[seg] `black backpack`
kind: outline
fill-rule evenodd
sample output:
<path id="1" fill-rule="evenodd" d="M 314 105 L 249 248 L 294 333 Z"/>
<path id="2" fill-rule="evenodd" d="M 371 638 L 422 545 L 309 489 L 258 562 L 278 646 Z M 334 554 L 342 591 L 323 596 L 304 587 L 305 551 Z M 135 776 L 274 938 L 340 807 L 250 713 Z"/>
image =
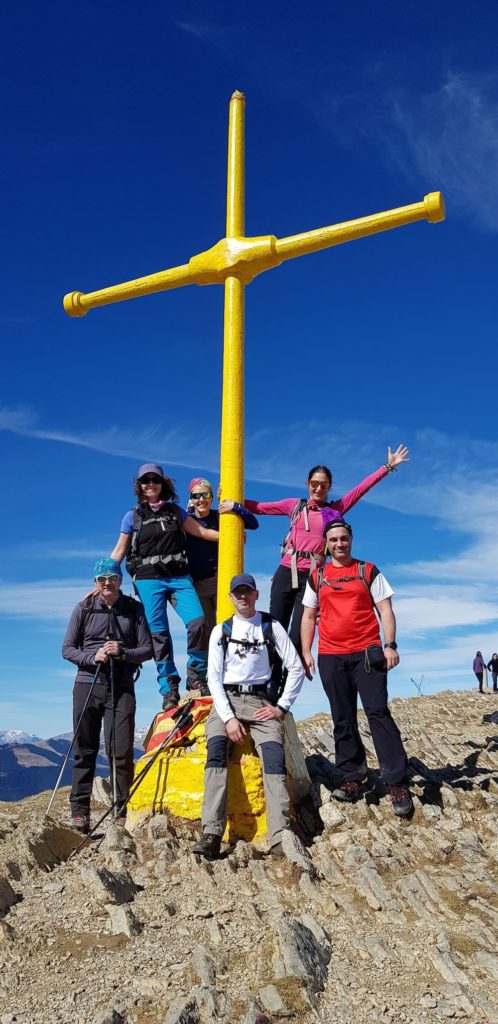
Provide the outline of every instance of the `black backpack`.
<path id="1" fill-rule="evenodd" d="M 268 653 L 270 672 L 271 672 L 277 655 L 272 625 L 274 619 L 268 612 L 261 612 L 261 624 L 263 639 L 261 643 L 257 642 L 257 646 L 266 646 Z M 223 650 L 223 656 L 224 662 L 226 657 L 229 643 L 234 643 L 241 647 L 248 649 L 254 648 L 255 643 L 245 640 L 232 639 L 233 619 L 233 615 L 222 623 L 222 631 L 219 643 Z"/>
<path id="2" fill-rule="evenodd" d="M 79 627 L 78 640 L 78 646 L 83 650 L 86 623 L 89 617 L 95 610 L 95 600 L 94 595 L 90 595 L 85 601 Z M 128 595 L 122 595 L 122 600 L 124 604 L 122 611 L 129 614 L 134 627 L 134 639 L 135 645 L 138 641 L 137 628 L 137 620 L 139 604 L 134 598 Z M 99 613 L 108 613 L 110 618 L 115 615 L 114 608 L 102 608 L 98 609 Z M 119 625 L 115 619 L 116 627 L 120 632 Z"/>

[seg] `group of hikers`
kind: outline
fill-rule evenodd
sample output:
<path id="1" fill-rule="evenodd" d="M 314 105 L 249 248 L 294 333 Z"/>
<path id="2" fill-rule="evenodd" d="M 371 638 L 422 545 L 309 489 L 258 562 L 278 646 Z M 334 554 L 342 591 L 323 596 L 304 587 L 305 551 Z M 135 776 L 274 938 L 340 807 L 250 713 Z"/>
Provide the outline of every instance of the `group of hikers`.
<path id="1" fill-rule="evenodd" d="M 187 689 L 213 700 L 206 726 L 207 748 L 201 838 L 193 848 L 197 854 L 214 860 L 219 855 L 227 817 L 227 772 L 229 743 L 243 744 L 249 730 L 262 762 L 270 854 L 283 857 L 282 833 L 290 828 L 283 736 L 285 716 L 297 698 L 305 678 L 314 675 L 313 640 L 318 631 L 318 670 L 331 707 L 335 746 L 335 764 L 341 780 L 333 794 L 339 800 L 353 802 L 361 797 L 368 768 L 357 722 L 357 698 L 360 694 L 383 777 L 395 814 L 404 817 L 413 811 L 407 776 L 407 760 L 399 732 L 388 707 L 387 672 L 398 664 L 395 617 L 391 606 L 392 588 L 375 564 L 352 557 L 352 529 L 344 516 L 373 487 L 407 460 L 408 449 L 401 445 L 393 452 L 389 447 L 386 462 L 339 500 L 328 500 L 333 477 L 326 465 L 313 466 L 307 477 L 307 495 L 271 502 L 222 500 L 217 510 L 212 509 L 214 494 L 210 481 L 198 476 L 190 482 L 187 509 L 180 506 L 174 482 L 158 464 L 142 464 L 134 481 L 135 506 L 125 514 L 114 550 L 94 565 L 94 590 L 74 608 L 62 647 L 63 656 L 78 666 L 73 696 L 74 758 L 70 800 L 73 826 L 86 835 L 90 830 L 90 801 L 102 724 L 117 808 L 116 824 L 125 825 L 128 795 L 134 772 L 135 679 L 140 664 L 154 658 L 163 710 L 171 712 L 178 704 L 180 683 L 168 620 L 168 603 L 176 610 L 187 630 Z M 281 561 L 272 580 L 269 613 L 256 609 L 259 594 L 254 575 L 244 572 L 232 577 L 229 596 L 235 612 L 227 622 L 216 624 L 219 515 L 239 515 L 246 530 L 258 529 L 257 515 L 287 516 L 290 521 Z M 121 562 L 124 558 L 139 600 L 123 595 Z"/>

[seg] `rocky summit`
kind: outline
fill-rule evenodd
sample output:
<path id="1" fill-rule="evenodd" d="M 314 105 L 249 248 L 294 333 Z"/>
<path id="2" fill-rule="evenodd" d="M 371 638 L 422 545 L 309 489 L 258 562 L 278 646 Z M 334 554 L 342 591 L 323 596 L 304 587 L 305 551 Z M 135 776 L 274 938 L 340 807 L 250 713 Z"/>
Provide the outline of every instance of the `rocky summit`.
<path id="1" fill-rule="evenodd" d="M 410 820 L 395 819 L 372 755 L 364 797 L 354 805 L 337 804 L 330 793 L 337 783 L 330 719 L 324 713 L 298 724 L 312 782 L 312 798 L 300 810 L 298 831 L 284 836 L 284 859 L 272 859 L 242 841 L 212 864 L 197 860 L 190 849 L 199 828 L 162 814 L 147 819 L 132 834 L 106 821 L 94 839 L 74 853 L 82 838 L 68 827 L 67 789 L 57 795 L 52 819 L 44 819 L 48 793 L 0 806 L 0 1024 L 244 1024 L 292 1021 L 332 1024 L 429 1024 L 451 1020 L 498 1023 L 498 886 L 498 725 L 482 719 L 498 708 L 496 696 L 462 691 L 391 702 L 409 754 L 414 811 Z M 365 720 L 360 714 L 360 728 L 368 754 L 374 754 Z M 105 808 L 95 806 L 95 821 Z"/>

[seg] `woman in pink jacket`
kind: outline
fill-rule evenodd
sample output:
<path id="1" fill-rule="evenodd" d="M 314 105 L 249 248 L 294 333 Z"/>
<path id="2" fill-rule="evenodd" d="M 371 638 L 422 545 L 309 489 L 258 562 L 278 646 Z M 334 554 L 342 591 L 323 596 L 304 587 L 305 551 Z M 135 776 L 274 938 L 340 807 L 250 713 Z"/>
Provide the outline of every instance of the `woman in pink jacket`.
<path id="1" fill-rule="evenodd" d="M 324 528 L 334 519 L 343 517 L 367 492 L 403 463 L 408 461 L 408 449 L 401 444 L 393 453 L 389 446 L 386 462 L 340 499 L 328 502 L 328 496 L 332 483 L 332 474 L 328 467 L 321 465 L 314 466 L 309 472 L 307 481 L 308 497 L 302 499 L 292 497 L 272 502 L 245 501 L 246 509 L 258 515 L 287 515 L 290 519 L 290 528 L 283 545 L 283 556 L 272 581 L 270 604 L 270 613 L 289 631 L 290 639 L 301 654 L 300 631 L 303 609 L 302 600 L 309 572 L 325 561 Z M 276 674 L 281 674 L 278 668 Z"/>

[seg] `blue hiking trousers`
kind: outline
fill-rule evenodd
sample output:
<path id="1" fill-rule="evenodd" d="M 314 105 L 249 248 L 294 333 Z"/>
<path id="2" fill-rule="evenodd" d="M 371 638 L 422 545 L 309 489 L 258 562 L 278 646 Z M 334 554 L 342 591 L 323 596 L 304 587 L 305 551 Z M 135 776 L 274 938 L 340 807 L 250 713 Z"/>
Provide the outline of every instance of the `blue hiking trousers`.
<path id="1" fill-rule="evenodd" d="M 207 637 L 204 613 L 190 576 L 186 576 L 157 579 L 135 580 L 135 587 L 143 605 L 152 640 L 157 672 L 158 685 L 161 696 L 170 692 L 171 683 L 178 684 L 180 677 L 174 661 L 173 646 L 168 622 L 167 605 L 169 601 L 187 628 L 187 688 L 194 689 L 206 682 L 207 670 Z"/>

